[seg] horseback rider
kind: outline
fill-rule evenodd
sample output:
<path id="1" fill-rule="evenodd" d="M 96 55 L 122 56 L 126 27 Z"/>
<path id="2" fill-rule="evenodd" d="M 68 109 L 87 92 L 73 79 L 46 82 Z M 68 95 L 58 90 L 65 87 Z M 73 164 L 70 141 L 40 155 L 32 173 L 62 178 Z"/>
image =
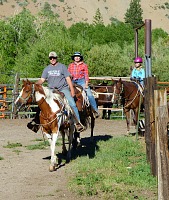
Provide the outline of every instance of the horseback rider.
<path id="1" fill-rule="evenodd" d="M 54 89 L 56 88 L 58 91 L 64 93 L 65 96 L 67 100 L 73 111 L 75 124 L 76 124 L 76 130 L 80 132 L 84 130 L 84 126 L 81 124 L 80 119 L 79 113 L 74 100 L 75 93 L 72 82 L 70 76 L 70 74 L 65 65 L 58 62 L 57 59 L 58 56 L 57 55 L 55 51 L 49 53 L 49 57 L 50 63 L 43 71 L 41 78 L 35 83 L 38 84 L 42 84 L 47 80 L 49 88 Z M 32 126 L 31 122 L 27 124 L 28 128 Z M 37 120 L 31 120 L 35 122 Z"/>
<path id="2" fill-rule="evenodd" d="M 88 65 L 83 61 L 83 57 L 80 52 L 75 52 L 71 57 L 74 62 L 70 63 L 68 67 L 68 71 L 69 71 L 72 77 L 72 82 L 82 86 L 83 88 L 86 92 L 90 103 L 92 108 L 93 108 L 95 118 L 97 118 L 99 117 L 98 108 L 94 97 L 90 89 L 89 84 L 88 86 L 89 80 Z"/>
<path id="3" fill-rule="evenodd" d="M 145 71 L 143 67 L 142 66 L 143 61 L 141 57 L 136 57 L 134 60 L 135 65 L 133 69 L 132 68 L 131 76 L 130 80 L 138 82 L 141 87 L 139 87 L 140 93 L 141 91 L 142 96 L 144 96 L 144 80 L 143 80 L 145 77 Z M 141 112 L 145 111 L 144 110 L 144 103 L 142 103 L 141 106 Z"/>
<path id="4" fill-rule="evenodd" d="M 134 61 L 135 65 L 133 69 L 132 68 L 131 76 L 130 80 L 133 80 L 139 82 L 142 87 L 144 87 L 144 83 L 143 79 L 145 78 L 145 71 L 143 67 L 142 68 L 142 63 L 143 61 L 141 57 L 138 57 L 134 59 Z"/>

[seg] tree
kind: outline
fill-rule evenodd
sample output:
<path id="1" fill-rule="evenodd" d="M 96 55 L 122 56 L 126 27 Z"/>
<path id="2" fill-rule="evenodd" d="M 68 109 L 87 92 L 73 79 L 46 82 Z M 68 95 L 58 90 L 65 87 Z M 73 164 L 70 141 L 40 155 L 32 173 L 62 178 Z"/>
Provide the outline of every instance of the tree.
<path id="1" fill-rule="evenodd" d="M 93 16 L 94 20 L 93 18 L 93 24 L 95 25 L 99 25 L 97 24 L 102 25 L 104 25 L 103 18 L 101 14 L 99 7 L 96 11 L 94 18 Z"/>
<path id="2" fill-rule="evenodd" d="M 143 16 L 142 18 L 143 11 L 140 4 L 140 0 L 131 0 L 130 5 L 130 6 L 127 10 L 126 14 L 125 15 L 125 23 L 129 23 L 133 28 L 136 28 L 140 26 L 144 23 L 143 20 Z"/>

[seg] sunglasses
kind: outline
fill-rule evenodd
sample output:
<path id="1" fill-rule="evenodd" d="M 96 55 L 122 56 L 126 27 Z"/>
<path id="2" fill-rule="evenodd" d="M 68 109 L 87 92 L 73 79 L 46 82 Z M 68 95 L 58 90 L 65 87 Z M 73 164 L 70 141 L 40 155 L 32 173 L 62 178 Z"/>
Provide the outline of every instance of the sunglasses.
<path id="1" fill-rule="evenodd" d="M 50 60 L 55 59 L 57 59 L 57 57 L 49 57 Z"/>

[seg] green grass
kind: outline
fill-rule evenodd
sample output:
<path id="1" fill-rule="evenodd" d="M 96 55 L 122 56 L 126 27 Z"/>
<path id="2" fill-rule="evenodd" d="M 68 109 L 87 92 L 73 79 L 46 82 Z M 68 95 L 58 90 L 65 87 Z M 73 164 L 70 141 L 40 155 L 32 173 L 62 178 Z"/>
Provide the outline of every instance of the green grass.
<path id="1" fill-rule="evenodd" d="M 50 146 L 48 141 L 46 139 L 45 141 L 42 139 L 37 139 L 39 138 L 35 139 L 34 141 L 39 142 L 39 143 L 26 146 L 27 149 L 30 150 L 45 149 L 49 146 Z M 60 146 L 62 143 L 62 139 L 60 138 L 58 138 L 56 145 Z"/>
<path id="2" fill-rule="evenodd" d="M 96 152 L 96 155 L 92 160 L 87 157 L 79 157 L 76 162 L 72 162 L 72 167 L 74 174 L 71 178 L 70 184 L 70 188 L 79 195 L 87 196 L 91 196 L 96 195 L 101 199 L 124 200 L 129 199 L 138 199 L 142 200 L 146 199 L 153 200 L 157 199 L 157 180 L 151 175 L 150 171 L 150 167 L 146 160 L 145 146 L 145 142 L 137 141 L 131 137 L 130 138 L 125 137 L 115 138 L 105 141 L 101 141 L 97 143 L 99 147 L 99 151 Z"/>
<path id="3" fill-rule="evenodd" d="M 11 148 L 22 147 L 22 144 L 20 143 L 13 143 L 7 142 L 9 143 L 5 146 L 2 147 L 7 148 Z"/>
<path id="4" fill-rule="evenodd" d="M 49 142 L 47 141 L 44 141 L 40 142 L 37 144 L 29 145 L 25 147 L 29 150 L 45 149 L 49 146 Z"/>
<path id="5" fill-rule="evenodd" d="M 1 156 L 0 155 L 0 160 L 4 160 L 5 159 Z"/>

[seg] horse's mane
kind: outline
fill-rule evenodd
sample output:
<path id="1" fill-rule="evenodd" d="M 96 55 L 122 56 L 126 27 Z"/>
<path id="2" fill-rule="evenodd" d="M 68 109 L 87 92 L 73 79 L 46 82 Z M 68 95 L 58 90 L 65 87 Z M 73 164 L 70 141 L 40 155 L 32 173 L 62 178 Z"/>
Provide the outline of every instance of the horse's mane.
<path id="1" fill-rule="evenodd" d="M 35 91 L 37 91 L 41 94 L 43 95 L 48 99 L 54 99 L 59 100 L 60 99 L 60 95 L 56 93 L 53 93 L 52 89 L 51 89 L 48 87 L 37 84 L 35 84 Z"/>
<path id="2" fill-rule="evenodd" d="M 122 81 L 123 85 L 133 88 L 134 88 L 138 89 L 139 86 L 137 82 L 133 81 Z"/>

